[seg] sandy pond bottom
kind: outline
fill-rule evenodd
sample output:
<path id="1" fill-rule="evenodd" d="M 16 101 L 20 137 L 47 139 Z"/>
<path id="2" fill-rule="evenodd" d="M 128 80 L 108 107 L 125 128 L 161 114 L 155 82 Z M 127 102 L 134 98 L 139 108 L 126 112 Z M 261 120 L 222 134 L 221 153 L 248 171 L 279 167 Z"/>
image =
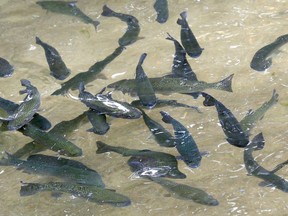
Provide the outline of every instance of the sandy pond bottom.
<path id="1" fill-rule="evenodd" d="M 105 58 L 118 47 L 118 39 L 125 31 L 126 25 L 118 19 L 100 16 L 104 3 L 116 11 L 133 15 L 138 18 L 141 28 L 140 35 L 142 39 L 131 45 L 101 72 L 107 79 L 98 79 L 86 86 L 87 90 L 95 94 L 108 84 L 121 79 L 134 77 L 135 68 L 141 54 L 145 51 L 148 55 L 143 65 L 148 77 L 155 77 L 167 74 L 171 69 L 174 51 L 174 44 L 165 39 L 168 33 L 180 40 L 180 27 L 175 23 L 183 10 L 188 10 L 188 21 L 204 51 L 198 59 L 187 58 L 200 81 L 214 82 L 234 73 L 233 84 L 233 93 L 210 90 L 206 90 L 227 106 L 240 120 L 249 109 L 255 109 L 271 98 L 273 88 L 279 93 L 279 103 L 269 110 L 263 119 L 252 132 L 251 137 L 262 131 L 267 144 L 263 150 L 255 153 L 258 162 L 269 170 L 287 159 L 287 103 L 287 89 L 288 83 L 286 63 L 287 55 L 287 47 L 283 46 L 282 52 L 274 58 L 272 67 L 264 73 L 255 72 L 248 66 L 255 52 L 281 35 L 287 34 L 288 8 L 288 1 L 257 1 L 177 0 L 169 1 L 169 20 L 163 24 L 155 22 L 156 14 L 153 8 L 154 1 L 135 1 L 129 0 L 113 1 L 79 0 L 77 4 L 80 9 L 94 19 L 98 18 L 101 23 L 97 33 L 92 25 L 85 24 L 74 18 L 44 11 L 31 0 L 1 0 L 0 5 L 0 37 L 1 57 L 6 58 L 15 68 L 14 76 L 0 80 L 0 96 L 18 103 L 24 98 L 17 93 L 22 89 L 19 79 L 29 79 L 41 93 L 41 106 L 39 112 L 50 120 L 53 125 L 61 121 L 72 119 L 84 111 L 86 107 L 78 101 L 68 97 L 49 95 L 60 87 L 61 82 L 50 76 L 42 48 L 35 44 L 35 36 L 52 45 L 60 52 L 66 64 L 72 71 L 71 77 L 80 72 L 86 71 L 92 64 Z M 288 205 L 287 194 L 277 189 L 257 186 L 260 180 L 247 175 L 243 162 L 243 149 L 236 148 L 228 144 L 218 122 L 217 115 L 214 108 L 202 106 L 202 98 L 195 100 L 188 96 L 173 94 L 168 96 L 156 95 L 160 98 L 176 99 L 180 102 L 198 106 L 202 114 L 189 109 L 167 107 L 154 109 L 146 112 L 153 118 L 161 122 L 159 111 L 163 110 L 168 112 L 188 128 L 198 145 L 200 150 L 210 152 L 202 160 L 200 168 L 194 169 L 189 168 L 179 160 L 179 169 L 186 174 L 187 178 L 177 182 L 200 188 L 206 191 L 218 200 L 220 205 L 211 207 L 198 204 L 191 201 L 176 199 L 160 186 L 147 180 L 132 178 L 129 168 L 126 163 L 128 159 L 115 153 L 95 155 L 96 141 L 100 140 L 109 144 L 123 146 L 129 148 L 158 150 L 177 155 L 177 150 L 158 147 L 142 119 L 130 120 L 108 118 L 111 128 L 107 135 L 101 136 L 86 132 L 90 125 L 84 124 L 68 138 L 83 149 L 83 156 L 75 159 L 96 170 L 101 174 L 106 186 L 131 198 L 132 205 L 121 208 L 105 205 L 100 205 L 65 194 L 55 199 L 48 191 L 28 197 L 19 197 L 20 181 L 29 182 L 48 182 L 56 179 L 49 177 L 27 174 L 10 167 L 0 167 L 0 215 L 76 216 L 109 215 L 255 215 L 287 215 Z M 0 133 L 0 150 L 12 153 L 31 140 L 17 132 Z M 114 97 L 120 100 L 131 101 L 135 98 L 115 92 Z M 287 179 L 287 167 L 277 173 Z M 71 96 L 78 96 L 78 91 L 70 91 Z M 53 151 L 46 151 L 45 154 L 56 155 Z M 162 124 L 172 132 L 171 126 Z"/>

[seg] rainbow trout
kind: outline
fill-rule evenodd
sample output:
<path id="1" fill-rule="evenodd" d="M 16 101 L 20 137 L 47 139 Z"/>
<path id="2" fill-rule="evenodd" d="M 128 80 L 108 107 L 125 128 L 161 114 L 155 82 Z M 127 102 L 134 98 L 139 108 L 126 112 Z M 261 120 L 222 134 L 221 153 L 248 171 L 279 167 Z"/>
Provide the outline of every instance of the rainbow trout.
<path id="1" fill-rule="evenodd" d="M 126 22 L 128 27 L 126 31 L 122 37 L 118 40 L 118 44 L 121 46 L 126 46 L 131 44 L 135 42 L 138 38 L 140 31 L 139 21 L 134 16 L 126 14 L 116 12 L 107 7 L 107 5 L 103 5 L 103 10 L 101 14 L 102 16 L 111 17 L 115 17 L 121 20 L 121 21 Z"/>
<path id="2" fill-rule="evenodd" d="M 213 83 L 209 83 L 202 81 L 191 81 L 185 78 L 171 77 L 164 76 L 164 77 L 149 78 L 151 84 L 153 88 L 156 93 L 164 94 L 177 93 L 181 93 L 185 94 L 190 93 L 200 92 L 210 88 L 211 89 L 221 90 L 225 91 L 232 92 L 232 80 L 234 73 L 226 78 L 220 81 Z M 137 95 L 136 84 L 135 79 L 122 79 L 124 80 L 117 81 L 107 86 L 108 88 L 112 88 L 117 91 L 120 91 L 124 93 L 128 93 L 132 95 Z"/>
<path id="3" fill-rule="evenodd" d="M 175 178 L 186 178 L 186 175 L 178 170 L 178 162 L 174 156 L 163 152 L 152 151 L 148 150 L 142 150 L 130 149 L 123 147 L 115 146 L 111 146 L 99 141 L 96 142 L 98 148 L 96 153 L 99 154 L 112 151 L 120 154 L 125 157 L 130 156 L 134 157 L 134 159 L 131 159 L 129 164 L 135 172 L 136 166 L 139 168 L 138 173 L 139 175 L 139 171 L 144 171 L 143 169 L 147 168 L 151 170 L 152 169 L 156 171 L 158 170 L 158 173 L 151 173 L 154 175 L 158 174 L 164 177 Z M 139 161 L 136 164 L 135 161 Z"/>
<path id="4" fill-rule="evenodd" d="M 284 45 L 288 42 L 288 34 L 278 37 L 274 42 L 273 42 L 263 47 L 255 53 L 250 64 L 250 67 L 255 70 L 258 71 L 264 71 L 269 68 L 272 64 L 272 60 L 273 56 L 274 55 L 279 52 L 279 48 Z"/>
<path id="5" fill-rule="evenodd" d="M 107 204 L 118 207 L 122 207 L 127 206 L 131 204 L 131 200 L 127 197 L 121 194 L 117 193 L 113 190 L 98 187 L 94 186 L 74 183 L 66 182 L 55 182 L 41 183 L 43 184 L 37 183 L 23 183 L 22 181 L 22 185 L 20 191 L 20 196 L 27 196 L 35 194 L 39 192 L 44 191 L 61 192 L 68 193 L 74 196 L 83 198 L 86 200 L 100 204 Z"/>
<path id="6" fill-rule="evenodd" d="M 187 11 L 183 11 L 185 12 L 180 13 L 181 19 L 180 18 L 177 20 L 177 24 L 181 26 L 181 30 L 180 34 L 181 38 L 181 42 L 187 54 L 191 57 L 195 58 L 199 57 L 204 49 L 200 47 L 200 46 L 196 38 L 191 30 L 187 21 Z"/>
<path id="7" fill-rule="evenodd" d="M 71 73 L 70 69 L 67 68 L 58 51 L 53 47 L 48 44 L 41 41 L 39 37 L 36 37 L 36 44 L 40 45 L 40 46 L 44 49 L 46 58 L 50 71 L 50 75 L 59 80 L 63 80 L 67 78 L 70 74 Z"/>
<path id="8" fill-rule="evenodd" d="M 77 1 L 37 1 L 36 4 L 40 5 L 42 8 L 47 10 L 55 13 L 62 14 L 75 17 L 87 24 L 91 24 L 94 26 L 95 30 L 97 30 L 97 26 L 101 23 L 99 21 L 95 21 L 93 20 L 81 11 L 76 5 Z"/>
<path id="9" fill-rule="evenodd" d="M 191 200 L 202 205 L 215 206 L 219 205 L 219 202 L 214 198 L 203 190 L 198 188 L 192 187 L 184 184 L 180 184 L 164 178 L 158 177 L 147 177 L 147 178 L 156 183 L 157 183 L 170 192 L 173 197 L 180 199 L 187 200 Z"/>
<path id="10" fill-rule="evenodd" d="M 275 174 L 275 172 L 280 169 L 276 167 L 273 171 L 269 171 L 257 163 L 253 157 L 253 151 L 263 149 L 265 143 L 264 138 L 262 133 L 258 133 L 260 134 L 256 135 L 245 149 L 244 152 L 244 161 L 245 167 L 249 175 L 252 175 L 265 181 L 271 184 L 277 188 L 278 189 L 284 192 L 288 192 L 288 181 L 281 177 Z"/>

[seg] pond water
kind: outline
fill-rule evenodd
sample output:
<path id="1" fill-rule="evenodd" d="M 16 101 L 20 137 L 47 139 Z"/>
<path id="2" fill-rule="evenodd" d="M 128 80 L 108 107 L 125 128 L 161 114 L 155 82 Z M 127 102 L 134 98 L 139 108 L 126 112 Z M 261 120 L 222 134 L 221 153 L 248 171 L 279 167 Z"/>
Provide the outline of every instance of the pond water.
<path id="1" fill-rule="evenodd" d="M 39 113 L 49 119 L 53 125 L 65 120 L 69 120 L 77 116 L 87 109 L 85 105 L 74 99 L 78 95 L 78 91 L 70 91 L 70 97 L 50 96 L 62 83 L 49 75 L 49 70 L 43 50 L 35 41 L 36 36 L 53 46 L 60 52 L 63 59 L 72 72 L 68 79 L 80 72 L 87 71 L 90 66 L 111 54 L 118 46 L 118 40 L 126 30 L 126 24 L 118 19 L 101 16 L 102 6 L 106 4 L 115 11 L 129 14 L 138 18 L 141 28 L 140 39 L 131 45 L 127 46 L 123 53 L 105 67 L 98 79 L 86 85 L 88 92 L 96 93 L 109 84 L 123 78 L 134 78 L 136 65 L 142 52 L 148 54 L 143 66 L 148 77 L 157 77 L 168 74 L 171 70 L 174 51 L 173 42 L 166 40 L 167 32 L 180 41 L 180 27 L 176 23 L 182 10 L 188 12 L 188 22 L 204 51 L 200 57 L 195 59 L 187 57 L 190 64 L 200 80 L 214 82 L 233 74 L 233 93 L 214 90 L 206 90 L 231 110 L 238 119 L 242 119 L 249 109 L 256 109 L 264 102 L 269 100 L 274 88 L 279 94 L 279 102 L 271 108 L 253 130 L 251 137 L 262 131 L 266 141 L 265 149 L 253 154 L 259 163 L 269 170 L 287 159 L 287 127 L 288 83 L 286 63 L 288 46 L 283 46 L 280 53 L 274 57 L 272 66 L 266 72 L 258 72 L 250 69 L 250 61 L 257 50 L 272 42 L 281 35 L 287 34 L 288 2 L 284 0 L 271 1 L 235 0 L 224 1 L 216 0 L 169 0 L 169 20 L 161 25 L 155 21 L 156 13 L 153 7 L 154 1 L 142 0 L 135 1 L 129 0 L 79 0 L 77 4 L 80 9 L 91 17 L 100 21 L 97 33 L 92 25 L 86 24 L 75 18 L 42 10 L 33 0 L 0 0 L 0 37 L 1 57 L 6 58 L 16 69 L 11 77 L 0 79 L 0 97 L 19 103 L 24 99 L 18 92 L 23 88 L 20 83 L 20 79 L 28 79 L 41 92 L 41 105 Z M 158 98 L 176 99 L 180 102 L 199 107 L 202 113 L 186 108 L 165 107 L 152 109 L 146 113 L 161 123 L 160 110 L 166 111 L 188 128 L 201 150 L 209 153 L 202 158 L 201 166 L 195 169 L 187 167 L 183 161 L 179 161 L 179 168 L 188 178 L 174 181 L 205 190 L 219 201 L 219 206 L 207 206 L 173 197 L 164 189 L 157 184 L 144 179 L 134 178 L 127 164 L 128 158 L 115 153 L 96 154 L 96 141 L 100 140 L 108 144 L 138 149 L 149 149 L 178 155 L 176 149 L 159 147 L 141 118 L 136 120 L 119 119 L 108 117 L 111 128 L 104 136 L 86 132 L 90 125 L 84 124 L 67 138 L 83 149 L 83 156 L 73 158 L 100 172 L 107 187 L 129 197 L 132 202 L 130 206 L 119 208 L 108 205 L 100 205 L 65 194 L 57 198 L 51 196 L 51 192 L 44 192 L 26 197 L 20 197 L 19 192 L 22 182 L 49 182 L 56 178 L 28 174 L 17 170 L 13 167 L 0 167 L 1 215 L 47 215 L 51 216 L 96 215 L 251 215 L 287 215 L 288 205 L 287 194 L 274 188 L 257 186 L 261 180 L 247 174 L 243 161 L 243 150 L 228 144 L 218 121 L 217 113 L 213 107 L 204 107 L 202 98 L 197 99 L 176 93 L 169 95 L 157 95 Z M 32 140 L 18 132 L 9 132 L 0 133 L 0 150 L 13 153 Z M 137 98 L 117 92 L 113 92 L 113 98 L 130 102 Z M 288 169 L 286 167 L 276 173 L 286 178 Z M 46 151 L 42 154 L 57 155 L 54 151 Z M 171 125 L 163 124 L 166 128 L 173 132 Z"/>

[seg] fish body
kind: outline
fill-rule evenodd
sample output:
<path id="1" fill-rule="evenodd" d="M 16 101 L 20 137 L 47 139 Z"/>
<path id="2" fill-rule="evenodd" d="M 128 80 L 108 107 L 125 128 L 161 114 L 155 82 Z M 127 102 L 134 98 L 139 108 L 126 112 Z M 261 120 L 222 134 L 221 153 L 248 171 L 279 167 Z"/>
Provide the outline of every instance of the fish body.
<path id="1" fill-rule="evenodd" d="M 166 39 L 174 42 L 175 50 L 175 51 L 172 68 L 172 74 L 173 76 L 186 78 L 189 80 L 194 81 L 198 81 L 197 76 L 193 71 L 187 60 L 186 56 L 186 52 L 180 43 L 168 33 L 167 32 L 168 36 Z"/>
<path id="2" fill-rule="evenodd" d="M 199 151 L 198 147 L 191 134 L 182 124 L 170 116 L 167 112 L 161 111 L 162 119 L 165 123 L 172 124 L 174 131 L 175 140 L 174 138 L 176 148 L 184 162 L 190 167 L 195 168 L 199 166 L 202 158 L 201 154 Z"/>
<path id="3" fill-rule="evenodd" d="M 40 5 L 42 8 L 47 10 L 55 13 L 62 14 L 75 17 L 87 24 L 92 24 L 97 31 L 97 27 L 100 23 L 99 21 L 95 21 L 81 11 L 76 5 L 77 1 L 37 1 L 36 4 Z"/>
<path id="4" fill-rule="evenodd" d="M 12 76 L 12 75 L 14 71 L 14 69 L 12 65 L 5 59 L 0 57 L 0 77 L 8 77 Z"/>
<path id="5" fill-rule="evenodd" d="M 163 177 L 178 178 L 184 178 L 187 176 L 186 175 L 179 171 L 178 168 L 178 163 L 175 157 L 172 155 L 162 152 L 153 151 L 147 150 L 142 150 L 130 149 L 123 147 L 115 146 L 111 146 L 99 141 L 96 142 L 98 148 L 96 152 L 98 154 L 112 151 L 120 154 L 127 157 L 127 156 L 131 156 L 135 158 L 134 161 L 137 160 L 141 163 L 137 165 L 137 166 L 139 170 L 145 168 L 145 164 L 150 168 L 161 170 L 161 173 L 163 173 Z M 134 162 L 134 169 L 136 165 Z M 130 161 L 133 160 L 132 158 Z M 129 165 L 132 166 L 132 164 Z"/>
<path id="6" fill-rule="evenodd" d="M 240 123 L 229 109 L 225 107 L 222 103 L 218 101 L 210 95 L 206 93 L 202 92 L 202 95 L 205 99 L 203 103 L 204 106 L 215 106 L 217 111 L 219 120 L 224 133 L 227 137 L 227 141 L 232 145 L 239 147 L 246 147 L 249 142 L 249 136 L 244 131 L 241 127 Z"/>
<path id="7" fill-rule="evenodd" d="M 38 154 L 36 155 L 31 155 L 25 160 L 21 160 L 11 155 L 7 154 L 7 159 L 0 159 L 0 165 L 4 166 L 8 166 L 8 165 L 17 167 L 18 170 L 21 170 L 26 173 L 32 174 L 36 174 L 48 176 L 54 176 L 62 179 L 65 181 L 84 184 L 97 186 L 98 187 L 105 187 L 101 177 L 96 171 L 89 168 L 80 162 L 68 159 L 50 156 Z"/>
<path id="8" fill-rule="evenodd" d="M 203 50 L 203 48 L 201 48 L 196 38 L 192 32 L 190 28 L 186 19 L 187 19 L 187 12 L 185 11 L 180 14 L 181 17 L 182 18 L 177 20 L 177 24 L 181 26 L 181 30 L 180 34 L 181 38 L 181 42 L 187 53 L 190 57 L 196 58 L 200 56 Z"/>
<path id="9" fill-rule="evenodd" d="M 22 79 L 21 81 L 21 85 L 27 88 L 25 89 L 20 91 L 20 94 L 27 94 L 23 101 L 15 110 L 11 116 L 12 120 L 10 120 L 7 126 L 8 130 L 16 130 L 20 128 L 32 120 L 34 115 L 38 110 L 40 106 L 40 94 L 36 87 L 33 86 L 28 80 Z"/>
<path id="10" fill-rule="evenodd" d="M 273 42 L 263 47 L 255 53 L 251 61 L 250 66 L 253 69 L 257 71 L 264 71 L 269 68 L 272 64 L 272 59 L 274 54 L 275 55 L 278 51 L 279 53 L 279 48 L 286 44 L 288 41 L 288 34 L 278 37 L 278 38 Z"/>
<path id="11" fill-rule="evenodd" d="M 39 37 L 36 37 L 36 44 L 40 45 L 43 49 L 44 49 L 47 62 L 49 66 L 50 72 L 51 75 L 55 78 L 59 80 L 63 80 L 67 78 L 70 74 L 71 73 L 70 69 L 67 68 L 58 51 L 53 47 L 48 44 L 41 41 Z"/>
<path id="12" fill-rule="evenodd" d="M 67 81 L 61 84 L 61 88 L 53 92 L 52 95 L 63 95 L 67 93 L 70 89 L 75 90 L 79 88 L 79 86 L 80 82 L 84 82 L 85 85 L 93 81 L 97 78 L 99 74 L 106 66 L 108 64 L 114 60 L 114 59 L 120 55 L 125 48 L 120 46 L 121 47 L 116 48 L 114 52 L 105 58 L 104 60 L 97 62 L 88 69 L 88 71 L 79 73 Z"/>
<path id="13" fill-rule="evenodd" d="M 167 0 L 156 0 L 153 6 L 157 13 L 157 17 L 156 20 L 157 22 L 163 24 L 161 23 L 165 23 L 168 19 L 169 15 L 168 3 Z"/>
<path id="14" fill-rule="evenodd" d="M 49 182 L 44 184 L 36 183 L 24 183 L 21 187 L 20 196 L 28 196 L 42 191 L 63 192 L 68 193 L 74 196 L 83 198 L 91 202 L 94 202 L 100 204 L 107 204 L 112 205 L 118 207 L 122 207 L 127 206 L 131 204 L 131 200 L 127 197 L 112 190 L 94 186 L 81 184 L 66 182 Z"/>
<path id="15" fill-rule="evenodd" d="M 136 78 L 135 76 L 136 88 L 137 94 L 143 106 L 144 106 L 151 109 L 152 108 L 156 105 L 157 101 L 157 99 L 155 93 L 151 84 L 148 77 L 147 76 L 142 67 L 143 62 L 145 59 L 147 55 L 145 52 L 144 54 L 142 54 L 139 60 L 138 64 L 136 68 Z"/>
<path id="16" fill-rule="evenodd" d="M 91 123 L 93 127 L 87 131 L 92 132 L 96 134 L 103 135 L 107 133 L 110 128 L 109 124 L 106 121 L 106 115 L 104 114 L 100 114 L 94 110 L 93 109 L 89 109 L 86 113 L 87 116 L 90 123 Z"/>
<path id="17" fill-rule="evenodd" d="M 241 127 L 246 134 L 249 134 L 251 129 L 255 126 L 256 122 L 262 119 L 263 118 L 265 113 L 274 105 L 278 102 L 278 100 L 279 94 L 275 92 L 277 91 L 274 88 L 271 99 L 268 101 L 263 103 L 259 108 L 254 111 L 249 111 L 249 112 L 240 122 Z"/>
<path id="18" fill-rule="evenodd" d="M 256 162 L 252 154 L 255 149 L 258 150 L 262 149 L 264 146 L 264 138 L 262 133 L 256 135 L 252 140 L 244 151 L 244 161 L 245 167 L 248 173 L 249 174 L 261 179 L 273 185 L 278 189 L 284 192 L 288 192 L 288 181 L 281 177 L 275 174 L 275 170 L 273 171 L 269 171 L 267 170 Z"/>
<path id="19" fill-rule="evenodd" d="M 136 119 L 141 117 L 142 113 L 137 109 L 133 107 L 129 104 L 125 102 L 121 102 L 119 101 L 113 100 L 109 94 L 107 95 L 101 94 L 99 93 L 95 95 L 95 96 L 85 90 L 84 83 L 80 83 L 79 90 L 79 96 L 80 101 L 90 108 L 101 114 L 109 115 L 115 117 L 131 119 Z"/>
<path id="20" fill-rule="evenodd" d="M 63 136 L 43 131 L 36 127 L 31 124 L 27 124 L 19 130 L 23 135 L 31 137 L 33 140 L 39 144 L 44 145 L 47 149 L 72 157 L 81 156 L 82 154 L 82 149 L 77 146 L 73 143 L 64 138 Z"/>
<path id="21" fill-rule="evenodd" d="M 170 192 L 173 197 L 180 199 L 187 200 L 191 200 L 197 203 L 210 206 L 215 206 L 219 205 L 219 202 L 214 198 L 203 190 L 198 188 L 192 187 L 184 184 L 180 184 L 164 178 L 156 177 L 149 177 L 149 179 L 157 183 L 163 187 Z"/>
<path id="22" fill-rule="evenodd" d="M 199 92 L 209 88 L 219 90 L 227 91 L 232 93 L 232 86 L 231 88 L 232 82 L 233 74 L 220 81 L 213 83 L 209 83 L 202 81 L 193 82 L 185 78 L 172 77 L 161 77 L 149 78 L 151 84 L 156 94 L 157 93 L 163 94 L 176 93 L 184 93 L 182 94 Z M 120 91 L 124 93 L 128 93 L 132 95 L 137 95 L 136 84 L 135 79 L 124 79 L 119 81 L 118 81 L 108 85 L 107 88 L 112 88 L 117 91 Z"/>
<path id="23" fill-rule="evenodd" d="M 111 17 L 115 17 L 119 19 L 124 22 L 126 22 L 128 27 L 126 31 L 122 37 L 120 39 L 119 37 L 118 44 L 121 46 L 126 46 L 131 44 L 135 42 L 138 38 L 139 32 L 140 34 L 140 29 L 139 22 L 136 17 L 127 14 L 119 13 L 116 12 L 107 7 L 107 5 L 103 5 L 103 10 L 101 14 L 102 16 Z"/>

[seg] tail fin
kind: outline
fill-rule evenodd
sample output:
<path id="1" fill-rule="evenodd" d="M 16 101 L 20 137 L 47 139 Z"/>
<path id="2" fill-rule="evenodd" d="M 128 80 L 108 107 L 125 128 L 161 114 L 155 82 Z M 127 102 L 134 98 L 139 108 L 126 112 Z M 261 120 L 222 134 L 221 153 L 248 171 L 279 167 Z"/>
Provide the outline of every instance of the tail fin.
<path id="1" fill-rule="evenodd" d="M 108 16 L 106 17 L 113 16 L 113 13 L 116 13 L 114 11 L 107 7 L 109 6 L 105 5 L 104 5 L 102 9 L 103 9 L 102 13 L 100 14 L 103 16 Z"/>
<path id="2" fill-rule="evenodd" d="M 100 23 L 100 22 L 96 20 L 92 22 L 93 25 L 96 31 L 97 31 L 98 27 L 98 26 Z"/>
<path id="3" fill-rule="evenodd" d="M 205 99 L 203 102 L 203 105 L 206 106 L 214 106 L 216 101 L 217 100 L 210 95 L 206 93 L 203 92 L 201 93 L 202 95 Z"/>
<path id="4" fill-rule="evenodd" d="M 262 150 L 264 148 L 265 144 L 264 136 L 263 136 L 262 132 L 258 134 L 252 139 L 251 143 L 252 145 L 251 147 L 255 150 Z"/>
<path id="5" fill-rule="evenodd" d="M 39 37 L 35 36 L 37 37 L 35 37 L 36 43 L 37 44 L 42 46 L 43 42 L 41 41 Z"/>
<path id="6" fill-rule="evenodd" d="M 187 16 L 187 12 L 185 11 L 181 13 L 180 14 L 180 15 L 182 19 L 179 18 L 177 21 L 177 24 L 182 26 L 184 24 L 184 20 L 186 20 Z"/>
<path id="7" fill-rule="evenodd" d="M 85 89 L 84 82 L 80 82 L 79 87 L 79 93 L 83 93 Z"/>
<path id="8" fill-rule="evenodd" d="M 21 181 L 21 182 L 23 185 L 21 187 L 20 192 L 20 196 L 28 196 L 36 194 L 38 191 L 39 193 L 39 185 L 34 183 L 25 183 Z"/>
<path id="9" fill-rule="evenodd" d="M 96 153 L 96 154 L 100 154 L 103 153 L 111 151 L 110 150 L 108 145 L 101 141 L 98 141 L 96 142 L 98 150 L 97 148 Z"/>
<path id="10" fill-rule="evenodd" d="M 160 112 L 161 116 L 162 114 L 162 121 L 166 123 L 171 124 L 173 119 L 167 112 L 161 111 Z"/>
<path id="11" fill-rule="evenodd" d="M 175 37 L 174 39 L 167 31 L 167 35 L 168 35 L 166 38 L 167 40 L 176 41 Z"/>
<path id="12" fill-rule="evenodd" d="M 147 53 L 143 53 L 140 57 L 138 64 L 138 66 L 141 66 L 143 63 L 147 55 Z"/>
<path id="13" fill-rule="evenodd" d="M 231 75 L 218 82 L 214 83 L 215 86 L 213 87 L 216 89 L 222 90 L 224 91 L 233 92 L 232 87 L 232 79 L 234 75 L 235 74 L 231 74 Z"/>

